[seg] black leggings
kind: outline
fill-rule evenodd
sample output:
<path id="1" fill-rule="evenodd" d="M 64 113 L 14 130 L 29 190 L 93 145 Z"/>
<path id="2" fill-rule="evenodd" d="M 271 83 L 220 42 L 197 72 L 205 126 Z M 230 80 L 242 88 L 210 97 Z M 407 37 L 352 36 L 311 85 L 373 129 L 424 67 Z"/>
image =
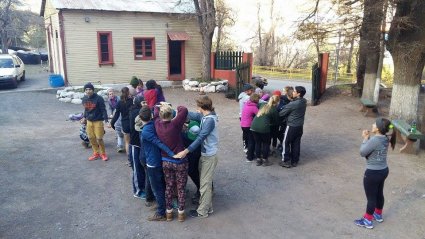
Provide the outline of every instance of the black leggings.
<path id="1" fill-rule="evenodd" d="M 367 203 L 366 214 L 373 215 L 375 208 L 379 209 L 383 209 L 384 203 L 384 196 L 383 191 L 385 179 L 386 179 L 389 173 L 389 168 L 379 170 L 375 170 L 367 169 L 365 172 L 363 181 L 365 192 L 367 199 Z"/>

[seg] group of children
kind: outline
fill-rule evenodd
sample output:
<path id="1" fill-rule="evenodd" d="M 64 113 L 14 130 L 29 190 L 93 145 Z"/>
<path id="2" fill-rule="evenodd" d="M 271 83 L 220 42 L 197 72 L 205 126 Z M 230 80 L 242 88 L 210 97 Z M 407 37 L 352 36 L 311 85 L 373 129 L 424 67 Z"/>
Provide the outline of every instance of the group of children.
<path id="1" fill-rule="evenodd" d="M 271 96 L 259 88 L 255 89 L 252 85 L 247 84 L 243 86 L 243 91 L 238 97 L 240 108 L 240 124 L 242 131 L 244 150 L 246 154 L 247 163 L 255 160 L 257 166 L 268 166 L 272 164 L 269 160 L 269 155 L 282 151 L 282 161 L 280 165 L 288 168 L 297 166 L 299 159 L 300 140 L 303 132 L 304 117 L 306 108 L 306 101 L 303 97 L 306 91 L 304 87 L 300 86 L 293 87 L 289 86 L 285 87 L 282 91 L 275 90 Z"/>
<path id="2" fill-rule="evenodd" d="M 218 134 L 216 126 L 218 120 L 213 108 L 211 100 L 207 95 L 197 99 L 197 112 L 189 112 L 185 106 L 178 106 L 175 110 L 165 99 L 162 89 L 154 80 L 147 81 L 145 90 L 142 81 L 133 76 L 130 86 L 121 88 L 121 97 L 116 97 L 112 89 L 108 91 L 108 102 L 111 112 L 111 122 L 107 125 L 116 131 L 118 153 L 126 150 L 133 174 L 132 181 L 134 197 L 146 200 L 145 206 L 157 209 L 155 214 L 147 218 L 151 221 L 172 221 L 174 217 L 173 210 L 173 199 L 177 197 L 178 205 L 178 221 L 183 222 L 186 216 L 185 211 L 186 185 L 188 175 L 197 187 L 197 191 L 192 202 L 199 202 L 198 210 L 190 210 L 190 216 L 204 218 L 213 212 L 212 203 L 212 180 L 218 160 L 216 156 L 218 143 Z M 108 160 L 103 145 L 103 151 L 99 150 L 99 140 L 103 142 L 103 134 L 96 134 L 88 127 L 94 124 L 99 128 L 101 124 L 92 121 L 108 121 L 105 107 L 94 90 L 93 85 L 89 83 L 84 86 L 86 95 L 83 99 L 83 104 L 85 108 L 83 122 L 87 122 L 87 135 L 93 150 L 93 155 L 89 157 L 90 161 L 100 158 L 104 161 Z M 96 115 L 101 117 L 88 117 L 91 115 Z"/>

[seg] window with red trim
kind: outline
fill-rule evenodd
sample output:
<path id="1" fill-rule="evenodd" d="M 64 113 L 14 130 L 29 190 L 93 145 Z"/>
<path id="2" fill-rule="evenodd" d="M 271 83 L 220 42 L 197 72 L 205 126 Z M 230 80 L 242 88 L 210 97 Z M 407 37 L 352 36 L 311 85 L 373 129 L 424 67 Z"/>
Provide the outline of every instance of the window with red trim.
<path id="1" fill-rule="evenodd" d="M 97 32 L 98 42 L 98 52 L 99 64 L 102 65 L 113 64 L 113 58 L 112 39 L 112 32 Z"/>
<path id="2" fill-rule="evenodd" d="M 153 38 L 134 38 L 134 59 L 137 60 L 155 60 L 155 39 Z"/>

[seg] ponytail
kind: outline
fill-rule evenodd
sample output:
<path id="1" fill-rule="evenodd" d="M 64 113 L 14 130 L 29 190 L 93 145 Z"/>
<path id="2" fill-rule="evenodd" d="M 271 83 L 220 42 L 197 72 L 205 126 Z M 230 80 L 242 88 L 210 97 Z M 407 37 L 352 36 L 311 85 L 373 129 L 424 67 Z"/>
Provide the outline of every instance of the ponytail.
<path id="1" fill-rule="evenodd" d="M 392 149 L 394 150 L 395 145 L 396 141 L 396 133 L 394 129 L 393 130 L 393 126 L 389 120 L 385 118 L 377 118 L 375 123 L 377 128 L 382 135 L 386 135 L 390 143 Z M 390 130 L 391 128 L 392 130 L 392 134 L 391 132 L 390 138 L 387 134 Z"/>

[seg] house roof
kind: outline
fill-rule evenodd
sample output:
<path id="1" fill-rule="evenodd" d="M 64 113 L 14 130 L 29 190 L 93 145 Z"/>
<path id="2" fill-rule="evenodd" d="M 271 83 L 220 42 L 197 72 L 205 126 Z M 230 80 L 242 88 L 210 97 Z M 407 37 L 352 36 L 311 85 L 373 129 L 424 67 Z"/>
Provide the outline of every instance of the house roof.
<path id="1" fill-rule="evenodd" d="M 179 14 L 188 13 L 195 13 L 194 5 L 192 0 L 50 0 L 55 9 L 88 10 L 115 11 L 142 12 L 167 13 L 175 13 Z M 44 16 L 44 11 L 46 3 L 46 0 L 42 0 L 42 4 L 40 14 L 42 16 Z"/>

